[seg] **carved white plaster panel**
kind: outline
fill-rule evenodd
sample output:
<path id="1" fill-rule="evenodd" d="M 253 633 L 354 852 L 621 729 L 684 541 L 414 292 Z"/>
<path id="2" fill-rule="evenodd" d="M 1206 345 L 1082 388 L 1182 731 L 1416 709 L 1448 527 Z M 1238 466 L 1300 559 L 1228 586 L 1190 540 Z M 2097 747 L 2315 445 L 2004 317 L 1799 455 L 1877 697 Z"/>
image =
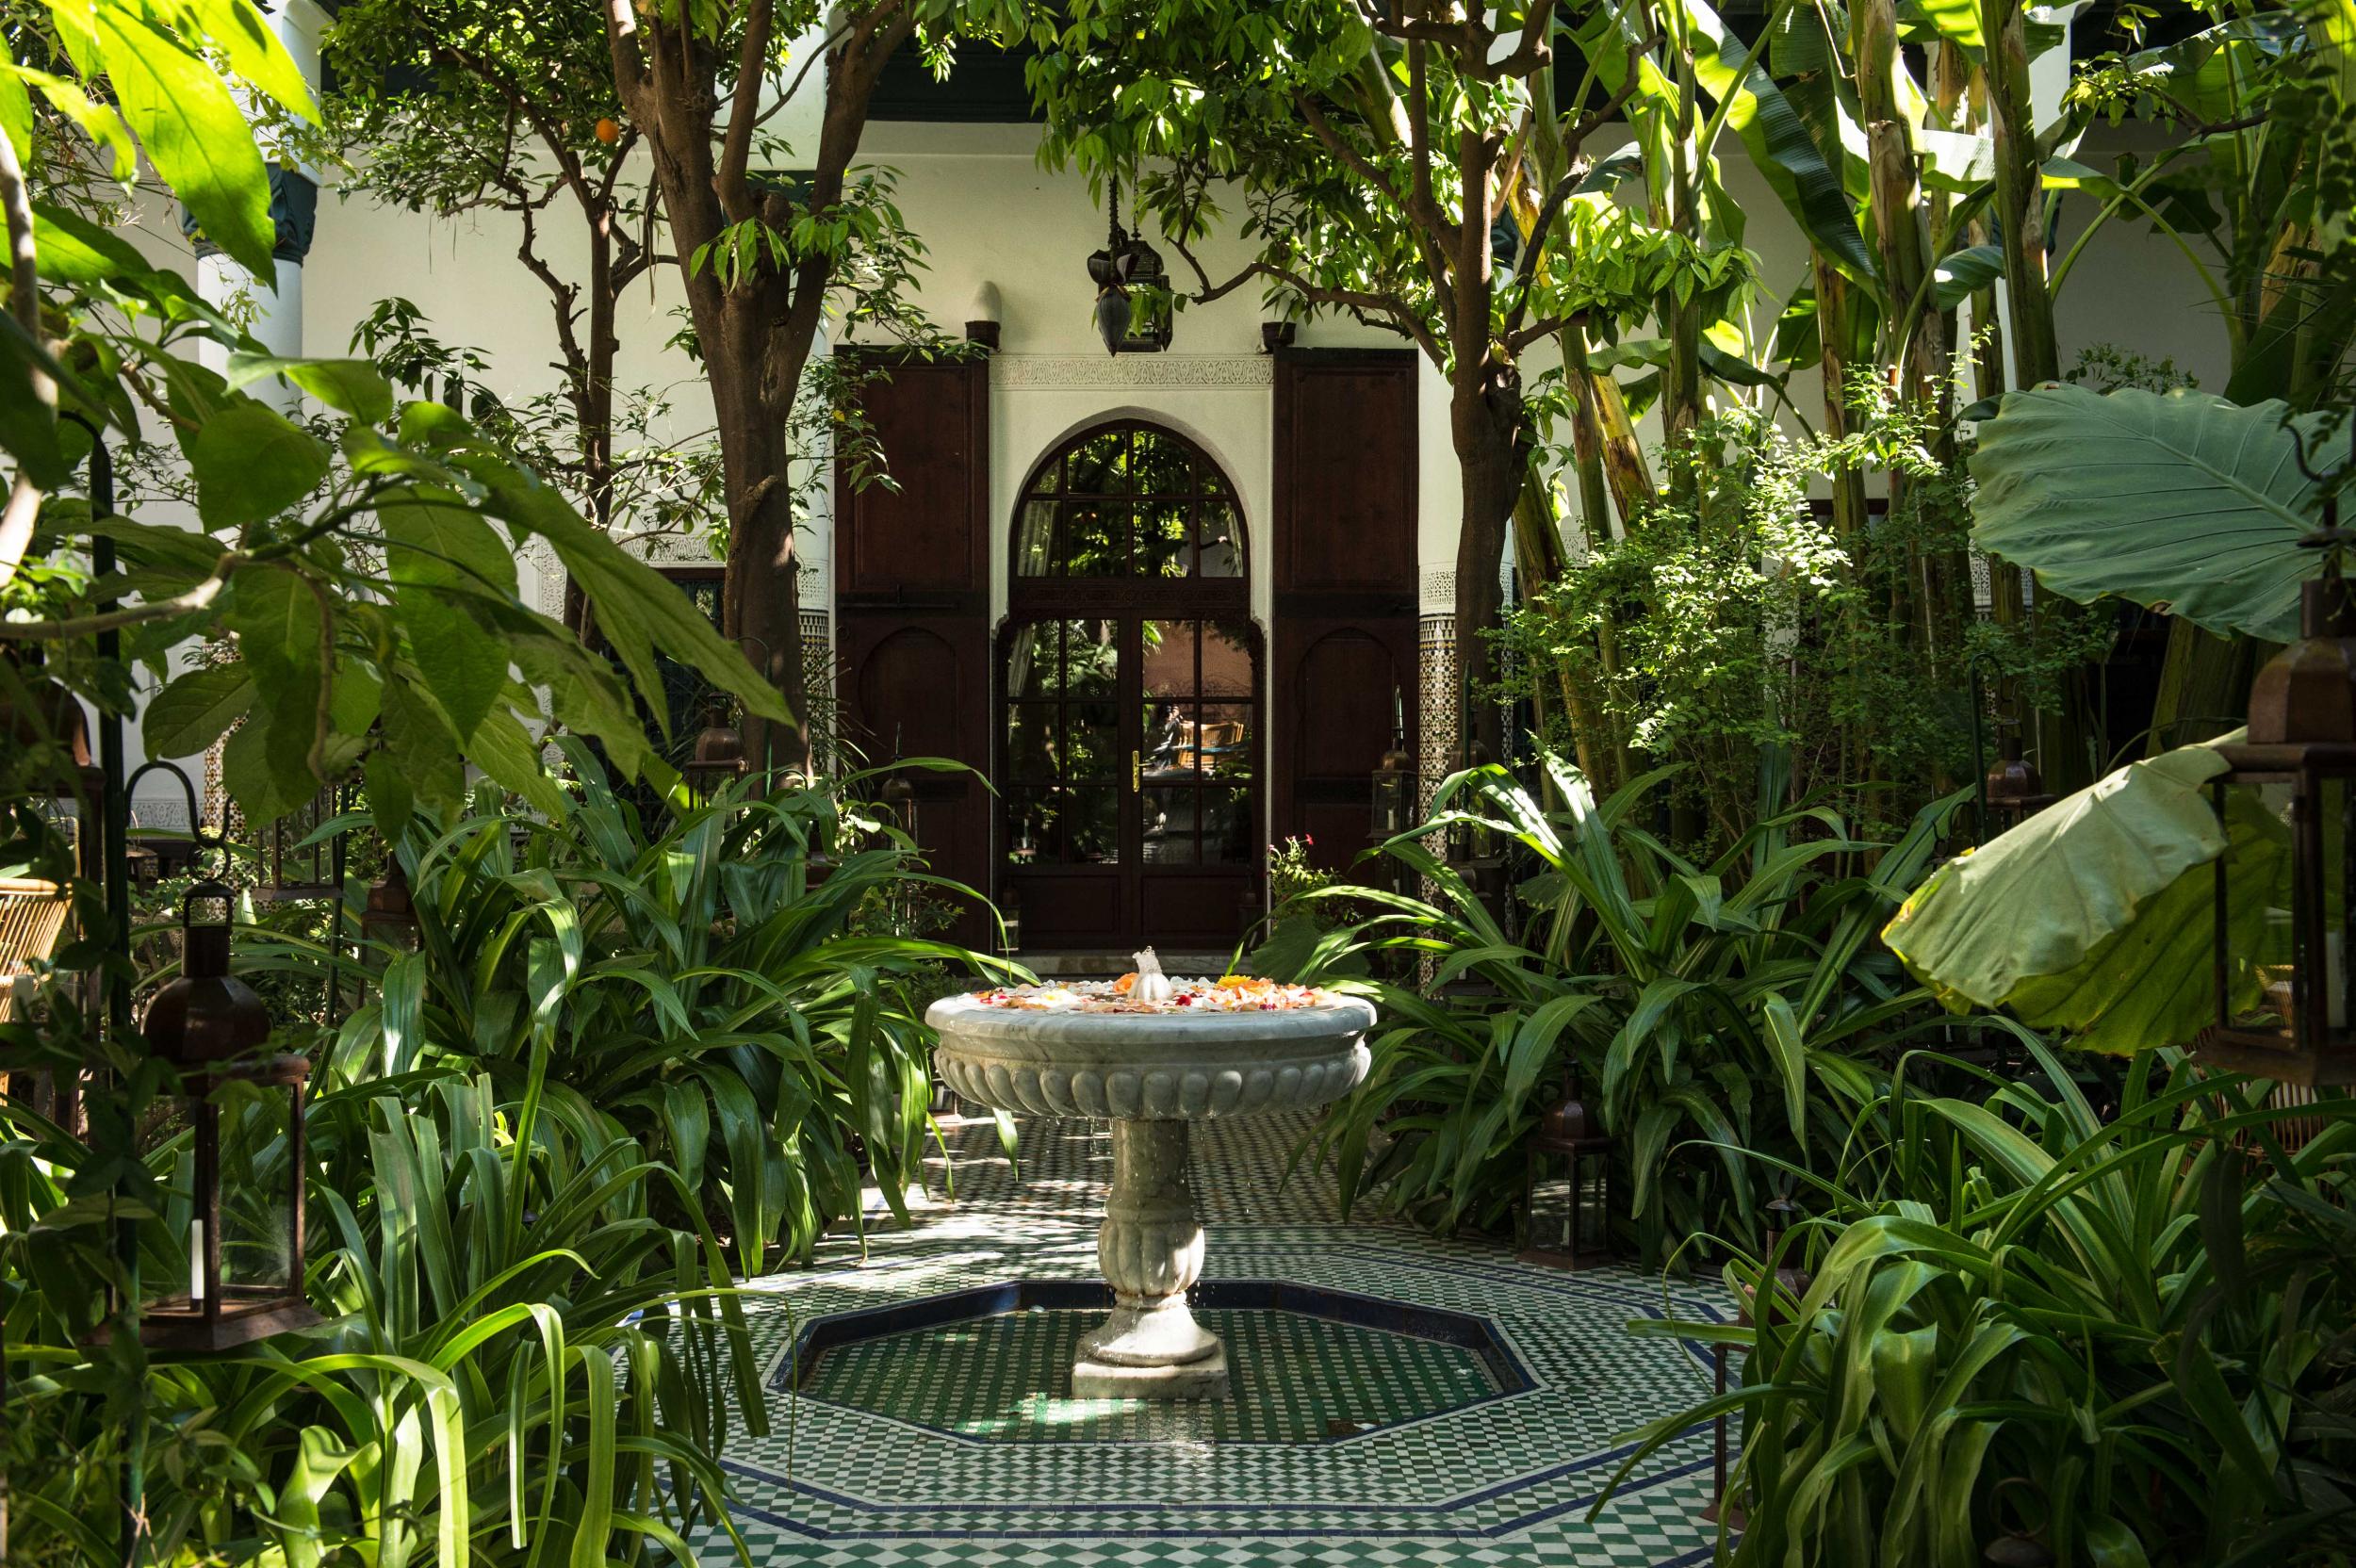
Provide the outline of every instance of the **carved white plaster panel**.
<path id="1" fill-rule="evenodd" d="M 1263 390 L 1272 386 L 1273 359 L 1266 354 L 1200 355 L 1143 354 L 1111 356 L 1001 353 L 992 358 L 992 384 L 999 389 L 1118 389 L 1121 388 Z"/>

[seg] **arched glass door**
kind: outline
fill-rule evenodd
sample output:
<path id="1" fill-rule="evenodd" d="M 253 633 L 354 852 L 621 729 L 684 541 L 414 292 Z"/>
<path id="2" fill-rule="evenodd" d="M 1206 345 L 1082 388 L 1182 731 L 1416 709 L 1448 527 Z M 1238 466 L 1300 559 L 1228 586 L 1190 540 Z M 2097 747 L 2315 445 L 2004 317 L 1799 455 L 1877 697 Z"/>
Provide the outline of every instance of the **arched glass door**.
<path id="1" fill-rule="evenodd" d="M 1036 951 L 1128 948 L 1148 940 L 1171 950 L 1228 947 L 1256 912 L 1261 837 L 1257 776 L 1262 736 L 1258 641 L 1250 620 L 1241 521 L 1232 486 L 1204 454 L 1170 431 L 1126 420 L 1088 431 L 1048 457 L 1032 475 L 1016 519 L 1009 621 L 1001 645 L 999 782 L 1002 809 L 1001 898 L 1021 917 L 1023 947 Z"/>

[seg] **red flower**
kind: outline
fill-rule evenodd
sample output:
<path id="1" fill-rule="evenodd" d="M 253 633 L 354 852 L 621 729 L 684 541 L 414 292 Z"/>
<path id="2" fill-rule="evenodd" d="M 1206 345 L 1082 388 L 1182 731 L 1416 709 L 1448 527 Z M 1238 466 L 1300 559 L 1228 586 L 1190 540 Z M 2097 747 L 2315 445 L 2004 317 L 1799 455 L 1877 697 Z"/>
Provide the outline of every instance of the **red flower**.
<path id="1" fill-rule="evenodd" d="M 1315 841 L 1313 835 L 1308 835 L 1304 834 L 1301 841 L 1304 846 L 1313 846 Z"/>

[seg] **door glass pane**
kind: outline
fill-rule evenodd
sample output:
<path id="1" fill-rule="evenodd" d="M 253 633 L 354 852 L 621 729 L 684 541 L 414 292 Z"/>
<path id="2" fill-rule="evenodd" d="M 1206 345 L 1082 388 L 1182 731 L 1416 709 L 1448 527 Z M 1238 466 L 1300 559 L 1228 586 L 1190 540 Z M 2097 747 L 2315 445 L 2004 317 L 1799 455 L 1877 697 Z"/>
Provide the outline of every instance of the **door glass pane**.
<path id="1" fill-rule="evenodd" d="M 1158 579 L 1185 578 L 1192 570 L 1189 505 L 1181 501 L 1159 501 L 1140 504 L 1137 515 L 1137 543 L 1139 575 Z"/>
<path id="2" fill-rule="evenodd" d="M 1126 785 L 1117 787 L 1092 786 L 1069 790 L 1065 795 L 1069 815 L 1066 844 L 1066 863 L 1117 864 L 1120 860 L 1118 825 L 1120 794 Z"/>
<path id="3" fill-rule="evenodd" d="M 1195 823 L 1200 792 L 1191 787 L 1161 787 L 1145 790 L 1144 798 L 1141 858 L 1148 865 L 1195 864 L 1196 860 Z"/>
<path id="4" fill-rule="evenodd" d="M 1253 690 L 1250 631 L 1247 624 L 1238 622 L 1216 622 L 1204 626 L 1202 649 L 1201 673 L 1203 694 L 1206 696 L 1250 697 Z"/>
<path id="5" fill-rule="evenodd" d="M 1236 578 L 1245 574 L 1241 535 L 1233 506 L 1205 502 L 1197 507 L 1197 531 L 1200 547 L 1198 575 L 1207 578 Z"/>
<path id="6" fill-rule="evenodd" d="M 1205 862 L 1232 865 L 1249 863 L 1255 852 L 1259 839 L 1254 826 L 1251 790 L 1244 788 L 1206 788 L 1200 792 L 1202 818 L 1202 857 Z"/>
<path id="7" fill-rule="evenodd" d="M 1047 788 L 1015 788 L 1006 790 L 1007 819 L 1006 862 L 1018 866 L 1055 864 L 1061 861 L 1061 808 L 1054 792 Z"/>
<path id="8" fill-rule="evenodd" d="M 1195 693 L 1198 623 L 1189 621 L 1150 620 L 1141 627 L 1142 668 L 1142 690 L 1147 698 L 1191 698 Z"/>
<path id="9" fill-rule="evenodd" d="M 1185 496 L 1194 493 L 1198 482 L 1187 449 L 1175 441 L 1148 431 L 1140 431 L 1136 437 L 1132 466 L 1135 491 L 1140 495 Z"/>
<path id="10" fill-rule="evenodd" d="M 1114 781 L 1125 778 L 1124 759 L 1119 755 L 1117 710 L 1113 704 L 1072 704 L 1066 710 L 1064 777 L 1069 781 Z"/>
<path id="11" fill-rule="evenodd" d="M 1053 501 L 1035 499 L 1025 503 L 1022 510 L 1019 529 L 1016 570 L 1018 576 L 1034 577 L 1052 575 L 1054 568 L 1054 524 L 1056 508 Z"/>
<path id="12" fill-rule="evenodd" d="M 1201 710 L 1198 748 L 1203 771 L 1217 778 L 1246 780 L 1252 776 L 1255 738 L 1252 732 L 1252 709 L 1248 703 L 1205 704 Z"/>
<path id="13" fill-rule="evenodd" d="M 1129 575 L 1127 508 L 1122 504 L 1093 501 L 1064 503 L 1064 575 L 1075 577 L 1118 577 Z"/>
<path id="14" fill-rule="evenodd" d="M 1127 453 L 1131 433 L 1125 430 L 1115 430 L 1091 437 L 1070 454 L 1065 463 L 1066 493 L 1074 495 L 1124 493 L 1129 489 Z"/>
<path id="15" fill-rule="evenodd" d="M 1058 710 L 1053 703 L 1010 703 L 1007 711 L 1007 735 L 1006 755 L 1009 781 L 1024 783 L 1054 783 L 1057 777 L 1056 731 Z"/>
<path id="16" fill-rule="evenodd" d="M 1115 694 L 1120 644 L 1120 624 L 1110 620 L 1080 620 L 1066 623 L 1064 634 L 1064 692 L 1069 696 L 1109 699 Z"/>
<path id="17" fill-rule="evenodd" d="M 1057 645 L 1059 622 L 1039 622 L 1017 626 L 1008 644 L 1006 690 L 1009 697 L 1019 699 L 1055 696 L 1060 686 Z"/>

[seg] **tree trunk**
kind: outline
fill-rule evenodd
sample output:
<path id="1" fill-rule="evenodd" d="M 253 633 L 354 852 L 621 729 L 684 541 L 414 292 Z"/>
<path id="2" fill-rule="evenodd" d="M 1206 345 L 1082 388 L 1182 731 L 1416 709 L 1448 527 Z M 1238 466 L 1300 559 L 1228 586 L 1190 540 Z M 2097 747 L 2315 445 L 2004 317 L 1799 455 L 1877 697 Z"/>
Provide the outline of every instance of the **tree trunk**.
<path id="1" fill-rule="evenodd" d="M 1508 532 L 1521 487 L 1522 404 L 1513 368 L 1484 365 L 1459 378 L 1451 401 L 1451 433 L 1460 466 L 1462 507 L 1455 580 L 1455 634 L 1460 683 L 1470 682 L 1460 732 L 1495 762 L 1505 756 L 1503 726 L 1498 705 L 1486 694 L 1496 682 L 1496 649 L 1488 632 L 1498 624 L 1503 596 L 1499 579 Z"/>

